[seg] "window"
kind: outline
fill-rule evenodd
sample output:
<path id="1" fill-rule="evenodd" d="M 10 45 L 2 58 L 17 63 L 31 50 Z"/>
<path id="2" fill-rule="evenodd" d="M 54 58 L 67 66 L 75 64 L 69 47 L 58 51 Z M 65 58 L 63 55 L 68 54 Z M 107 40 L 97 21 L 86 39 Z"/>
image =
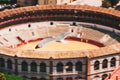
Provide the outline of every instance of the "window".
<path id="1" fill-rule="evenodd" d="M 34 62 L 32 62 L 31 65 L 31 71 L 33 72 L 37 72 L 37 64 Z"/>
<path id="2" fill-rule="evenodd" d="M 57 80 L 63 80 L 63 78 L 57 78 Z"/>
<path id="3" fill-rule="evenodd" d="M 41 63 L 40 66 L 40 72 L 46 72 L 46 64 L 45 63 Z"/>
<path id="4" fill-rule="evenodd" d="M 73 80 L 73 78 L 71 77 L 67 77 L 66 80 Z"/>
<path id="5" fill-rule="evenodd" d="M 0 67 L 5 67 L 5 60 L 2 58 L 0 58 Z"/>
<path id="6" fill-rule="evenodd" d="M 25 62 L 22 62 L 21 67 L 22 67 L 22 71 L 28 71 L 28 66 L 27 62 L 23 61 Z"/>
<path id="7" fill-rule="evenodd" d="M 65 67 L 66 69 L 66 71 L 72 71 L 73 67 L 73 64 L 70 62 L 68 62 Z"/>
<path id="8" fill-rule="evenodd" d="M 104 80 L 108 75 L 107 74 L 103 74 L 102 76 L 102 80 Z"/>
<path id="9" fill-rule="evenodd" d="M 45 5 L 48 4 L 48 0 L 44 0 L 44 3 Z"/>
<path id="10" fill-rule="evenodd" d="M 42 80 L 46 80 L 48 79 L 42 78 L 39 79 Z"/>
<path id="11" fill-rule="evenodd" d="M 31 80 L 38 80 L 37 77 L 31 77 Z M 45 79 L 40 79 L 43 80 Z"/>
<path id="12" fill-rule="evenodd" d="M 94 80 L 101 80 L 101 77 L 97 75 L 94 77 Z"/>
<path id="13" fill-rule="evenodd" d="M 94 70 L 99 70 L 99 66 L 100 62 L 99 61 L 95 61 L 94 66 Z"/>
<path id="14" fill-rule="evenodd" d="M 81 77 L 75 77 L 75 80 L 79 80 L 83 78 Z"/>
<path id="15" fill-rule="evenodd" d="M 108 60 L 106 59 L 104 59 L 102 63 L 102 68 L 107 68 L 108 66 Z"/>
<path id="16" fill-rule="evenodd" d="M 81 63 L 80 61 L 76 63 L 75 66 L 76 71 L 82 71 L 82 61 Z"/>
<path id="17" fill-rule="evenodd" d="M 60 61 L 57 65 L 57 72 L 63 72 L 63 65 Z"/>
<path id="18" fill-rule="evenodd" d="M 8 69 L 12 69 L 12 61 L 11 60 L 7 60 L 7 67 Z"/>
<path id="19" fill-rule="evenodd" d="M 115 67 L 116 65 L 116 58 L 113 57 L 110 62 L 110 66 L 112 67 Z"/>
<path id="20" fill-rule="evenodd" d="M 33 5 L 36 5 L 38 2 L 38 0 L 34 0 Z"/>
<path id="21" fill-rule="evenodd" d="M 28 5 L 29 3 L 26 1 L 23 3 Z"/>

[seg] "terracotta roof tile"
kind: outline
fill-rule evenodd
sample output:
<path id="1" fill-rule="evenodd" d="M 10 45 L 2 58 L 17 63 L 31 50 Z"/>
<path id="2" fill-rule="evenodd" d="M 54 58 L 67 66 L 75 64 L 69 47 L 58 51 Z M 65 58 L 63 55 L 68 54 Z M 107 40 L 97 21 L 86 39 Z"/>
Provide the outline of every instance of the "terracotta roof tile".
<path id="1" fill-rule="evenodd" d="M 98 12 L 102 13 L 109 14 L 119 17 L 120 17 L 120 11 L 119 11 L 112 9 L 108 9 L 104 8 L 96 7 L 85 5 L 86 6 L 74 5 L 48 5 L 44 6 L 46 5 L 40 5 L 42 6 L 36 5 L 38 6 L 33 6 L 25 7 L 17 8 L 13 10 L 11 11 L 12 10 L 7 10 L 0 12 L 0 15 L 3 15 L 0 17 L 4 16 L 3 17 L 9 15 L 9 12 L 11 12 L 11 14 L 15 14 L 15 12 L 16 12 L 17 13 L 21 13 L 27 11 L 39 10 L 48 9 L 70 9 L 83 10 L 91 11 Z M 15 11 L 14 13 L 14 10 L 15 10 Z M 4 15 L 3 14 L 4 12 Z"/>

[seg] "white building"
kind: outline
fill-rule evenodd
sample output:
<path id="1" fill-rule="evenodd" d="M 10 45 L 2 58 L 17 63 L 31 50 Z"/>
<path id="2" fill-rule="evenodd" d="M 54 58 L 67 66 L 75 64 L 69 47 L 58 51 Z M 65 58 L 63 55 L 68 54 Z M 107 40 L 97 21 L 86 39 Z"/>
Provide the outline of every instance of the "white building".
<path id="1" fill-rule="evenodd" d="M 84 5 L 97 6 L 98 7 L 102 5 L 102 0 L 78 0 L 74 1 L 68 4 L 73 5 Z"/>
<path id="2" fill-rule="evenodd" d="M 102 4 L 102 0 L 17 0 L 17 1 L 21 6 L 25 6 L 38 5 L 36 4 L 41 5 L 55 5 L 55 4 L 59 5 L 64 4 L 77 5 L 84 5 L 97 6 L 101 6 Z"/>

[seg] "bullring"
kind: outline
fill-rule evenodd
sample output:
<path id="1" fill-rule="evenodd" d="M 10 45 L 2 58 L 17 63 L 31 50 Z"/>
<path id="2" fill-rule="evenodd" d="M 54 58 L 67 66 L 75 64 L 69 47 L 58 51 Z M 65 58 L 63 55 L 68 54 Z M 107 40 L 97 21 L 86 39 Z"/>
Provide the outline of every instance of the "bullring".
<path id="1" fill-rule="evenodd" d="M 102 80 L 111 72 L 117 67 L 120 65 L 119 63 L 120 55 L 119 57 L 120 50 L 120 46 L 119 42 L 120 30 L 119 32 L 120 27 L 119 22 L 120 24 L 120 12 L 115 10 L 95 7 L 85 6 L 81 6 L 75 5 L 77 6 L 65 5 L 49 5 L 45 6 L 34 6 L 12 9 L 14 10 L 6 10 L 2 12 L 0 12 L 0 25 L 1 31 L 0 40 L 1 38 L 0 45 L 1 45 L 0 50 L 0 71 L 4 71 L 10 73 L 12 73 L 26 77 L 31 78 L 34 80 L 38 79 L 41 80 L 71 80 L 78 79 L 87 80 L 102 79 Z M 64 32 L 68 31 L 70 26 L 73 26 L 82 32 L 83 34 L 80 38 L 76 38 L 76 36 L 75 35 L 71 35 L 67 38 L 69 39 L 76 40 L 76 39 L 80 41 L 80 42 L 91 43 L 98 46 L 100 48 L 96 49 L 86 50 L 78 51 L 80 50 L 74 51 L 46 51 L 24 50 L 20 50 L 15 48 L 18 47 L 18 44 L 29 44 L 29 42 L 34 41 L 40 40 L 46 37 L 57 35 Z M 49 23 L 53 22 L 53 24 L 52 25 Z M 30 27 L 27 25 L 31 24 L 31 26 Z M 49 30 L 49 34 L 47 30 L 47 28 Z M 25 27 L 20 27 L 23 26 Z"/>

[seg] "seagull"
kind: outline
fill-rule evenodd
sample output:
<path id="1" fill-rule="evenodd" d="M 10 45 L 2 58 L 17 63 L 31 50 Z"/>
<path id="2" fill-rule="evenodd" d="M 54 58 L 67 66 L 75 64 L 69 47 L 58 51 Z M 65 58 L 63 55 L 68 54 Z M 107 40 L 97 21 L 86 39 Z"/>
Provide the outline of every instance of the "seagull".
<path id="1" fill-rule="evenodd" d="M 44 45 L 49 42 L 53 41 L 55 39 L 52 37 L 48 37 L 44 39 L 35 47 L 35 49 L 43 47 L 43 45 Z"/>
<path id="2" fill-rule="evenodd" d="M 55 41 L 60 42 L 64 40 L 68 35 L 73 33 L 74 32 L 73 28 L 71 31 L 66 32 L 54 37 Z"/>
<path id="3" fill-rule="evenodd" d="M 63 42 L 66 37 L 70 34 L 72 34 L 74 32 L 73 28 L 72 30 L 61 34 L 57 36 L 48 37 L 44 39 L 41 41 L 40 42 L 40 43 L 36 45 L 35 49 L 40 48 L 41 48 L 47 43 L 53 41 L 59 42 Z"/>

